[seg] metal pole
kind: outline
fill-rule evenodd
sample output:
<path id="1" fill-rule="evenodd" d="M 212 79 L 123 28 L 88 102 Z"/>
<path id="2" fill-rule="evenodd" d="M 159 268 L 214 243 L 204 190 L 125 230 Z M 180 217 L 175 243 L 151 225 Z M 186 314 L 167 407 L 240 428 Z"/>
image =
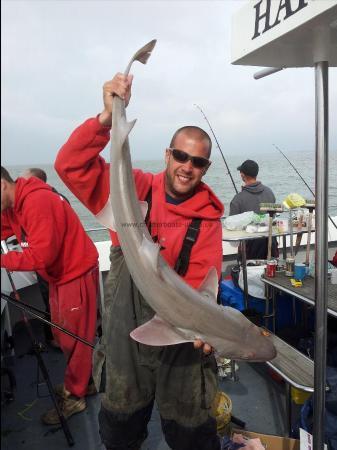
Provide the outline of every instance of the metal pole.
<path id="1" fill-rule="evenodd" d="M 328 251 L 328 133 L 328 62 L 324 61 L 315 63 L 315 116 L 316 128 L 315 132 L 316 136 L 316 175 L 315 184 L 316 216 L 315 229 L 316 227 L 315 246 L 315 302 L 316 306 L 315 331 L 314 398 L 313 437 L 313 448 L 316 450 L 324 450 L 325 398 L 326 374 L 326 339 L 327 317 L 327 273 Z"/>
<path id="2" fill-rule="evenodd" d="M 283 70 L 283 67 L 279 68 L 275 68 L 271 67 L 272 68 L 266 68 L 259 71 L 254 74 L 254 79 L 259 79 L 277 72 Z"/>
<path id="3" fill-rule="evenodd" d="M 310 264 L 310 253 L 311 235 L 312 223 L 313 209 L 311 208 L 309 208 L 309 213 L 307 230 L 308 232 L 307 239 L 306 256 L 305 263 L 308 268 Z"/>
<path id="4" fill-rule="evenodd" d="M 291 389 L 290 385 L 287 381 L 285 384 L 286 405 L 286 416 L 287 422 L 286 427 L 287 427 L 285 432 L 287 437 L 289 437 L 291 433 L 292 425 L 292 414 L 291 401 L 292 403 L 291 394 Z"/>
<path id="5" fill-rule="evenodd" d="M 241 244 L 241 252 L 242 266 L 243 276 L 244 296 L 244 303 L 245 309 L 248 309 L 248 296 L 249 298 L 248 289 L 248 284 L 247 271 L 246 252 L 246 241 L 242 239 Z"/>
<path id="6" fill-rule="evenodd" d="M 287 256 L 286 238 L 286 235 L 283 235 L 282 238 L 282 255 L 284 260 L 286 260 Z"/>
<path id="7" fill-rule="evenodd" d="M 290 208 L 289 213 L 289 220 L 290 238 L 290 252 L 292 259 L 294 256 L 293 237 L 293 220 L 292 211 Z"/>

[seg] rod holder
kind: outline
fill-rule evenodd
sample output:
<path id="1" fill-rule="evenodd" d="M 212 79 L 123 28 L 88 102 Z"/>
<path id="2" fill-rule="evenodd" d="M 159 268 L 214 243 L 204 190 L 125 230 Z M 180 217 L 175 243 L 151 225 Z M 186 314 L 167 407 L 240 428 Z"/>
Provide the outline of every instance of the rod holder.
<path id="1" fill-rule="evenodd" d="M 271 75 L 284 69 L 283 67 L 281 68 L 267 68 L 257 72 L 254 75 L 254 79 L 258 79 Z"/>

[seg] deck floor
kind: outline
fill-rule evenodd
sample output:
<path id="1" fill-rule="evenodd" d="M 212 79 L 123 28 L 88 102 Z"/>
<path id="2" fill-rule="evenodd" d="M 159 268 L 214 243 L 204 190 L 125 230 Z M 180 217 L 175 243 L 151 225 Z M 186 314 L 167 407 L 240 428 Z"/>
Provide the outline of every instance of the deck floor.
<path id="1" fill-rule="evenodd" d="M 62 429 L 58 427 L 49 427 L 42 424 L 40 420 L 41 414 L 53 405 L 47 389 L 40 375 L 41 384 L 37 391 L 37 364 L 36 357 L 29 352 L 30 346 L 25 329 L 22 325 L 15 331 L 15 342 L 16 356 L 5 362 L 15 375 L 17 384 L 14 401 L 2 406 L 1 443 L 3 449 L 10 450 L 64 449 L 68 448 Z M 279 384 L 272 379 L 265 364 L 261 363 L 252 364 L 240 362 L 238 373 L 239 381 L 233 381 L 226 378 L 220 381 L 220 388 L 231 397 L 233 404 L 233 415 L 246 422 L 246 429 L 266 433 L 284 435 L 284 421 L 285 413 L 283 385 Z M 70 418 L 68 424 L 75 442 L 74 449 L 89 450 L 103 450 L 99 435 L 97 417 L 100 406 L 100 399 L 98 394 L 87 398 L 88 407 L 85 411 Z M 50 347 L 42 354 L 53 384 L 62 382 L 65 363 L 61 352 Z M 155 407 L 149 426 L 149 435 L 141 450 L 169 450 L 162 436 L 158 411 Z M 37 336 L 41 337 L 42 331 L 41 326 L 34 319 L 33 324 Z M 2 390 L 7 386 L 4 378 Z"/>
<path id="2" fill-rule="evenodd" d="M 41 414 L 53 406 L 47 388 L 40 373 L 39 378 L 40 384 L 37 390 L 38 376 L 38 369 L 36 357 L 31 351 L 31 344 L 25 327 L 22 321 L 17 323 L 14 330 L 14 357 L 2 359 L 2 367 L 9 367 L 15 376 L 17 385 L 13 402 L 6 403 L 2 402 L 1 411 L 1 445 L 4 450 L 44 450 L 65 449 L 69 448 L 62 430 L 59 426 L 50 427 L 43 425 L 40 419 Z M 220 389 L 227 393 L 233 401 L 233 415 L 246 423 L 246 429 L 269 434 L 285 435 L 285 404 L 284 385 L 276 382 L 271 377 L 266 364 L 239 362 L 238 381 L 233 381 L 228 378 L 220 380 Z M 75 444 L 72 448 L 84 450 L 105 450 L 100 440 L 97 417 L 100 407 L 100 396 L 96 395 L 87 398 L 87 410 L 70 418 L 68 422 Z M 63 382 L 65 362 L 62 352 L 47 346 L 42 355 L 53 385 Z M 155 406 L 149 426 L 149 435 L 141 450 L 169 450 L 164 440 L 161 432 L 159 415 Z M 31 322 L 37 341 L 44 342 L 44 335 L 42 325 L 38 320 L 32 318 Z M 29 302 L 36 293 L 36 286 L 25 289 L 27 295 L 21 294 L 22 300 Z M 20 313 L 16 310 L 10 312 L 13 323 L 20 319 Z M 6 389 L 7 377 L 2 376 L 2 391 Z M 38 301 L 33 304 L 43 310 L 43 304 Z"/>

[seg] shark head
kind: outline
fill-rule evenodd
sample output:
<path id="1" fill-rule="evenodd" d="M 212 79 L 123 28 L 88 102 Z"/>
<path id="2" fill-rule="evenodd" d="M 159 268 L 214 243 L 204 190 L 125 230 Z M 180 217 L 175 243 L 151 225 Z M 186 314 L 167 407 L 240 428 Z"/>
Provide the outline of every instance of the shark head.
<path id="1" fill-rule="evenodd" d="M 273 360 L 276 356 L 276 350 L 273 343 L 271 335 L 267 331 L 252 324 L 253 325 L 249 333 L 246 334 L 243 338 L 242 354 L 240 359 L 258 362 Z"/>

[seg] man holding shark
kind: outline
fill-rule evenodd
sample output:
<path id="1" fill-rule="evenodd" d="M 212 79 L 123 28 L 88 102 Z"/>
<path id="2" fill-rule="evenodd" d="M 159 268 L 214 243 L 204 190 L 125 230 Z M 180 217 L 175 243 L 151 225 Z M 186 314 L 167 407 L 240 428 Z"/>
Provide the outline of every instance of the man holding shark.
<path id="1" fill-rule="evenodd" d="M 136 328 L 152 319 L 155 313 L 137 289 L 127 267 L 115 232 L 111 232 L 111 269 L 105 285 L 105 310 L 103 314 L 103 335 L 94 355 L 94 376 L 97 387 L 103 392 L 101 410 L 99 416 L 100 432 L 107 449 L 139 449 L 147 434 L 147 424 L 151 416 L 154 400 L 158 406 L 165 438 L 170 448 L 178 450 L 220 450 L 220 444 L 216 432 L 216 422 L 209 412 L 217 389 L 216 363 L 210 345 L 196 339 L 194 343 L 185 343 L 156 347 L 142 344 L 130 338 L 130 333 Z M 221 273 L 222 251 L 222 234 L 220 218 L 223 214 L 223 205 L 207 185 L 201 181 L 210 165 L 211 141 L 207 133 L 198 127 L 189 126 L 178 129 L 165 152 L 166 170 L 155 175 L 137 170 L 132 170 L 139 200 L 148 202 L 146 222 L 154 241 L 161 245 L 160 253 L 167 263 L 181 274 L 186 283 L 196 289 L 200 286 L 211 268 L 215 267 L 219 278 Z M 103 88 L 104 110 L 98 117 L 90 119 L 75 130 L 57 156 L 55 168 L 69 189 L 105 224 L 110 205 L 109 194 L 109 166 L 99 154 L 108 143 L 112 117 L 112 104 L 114 96 L 119 96 L 128 104 L 131 94 L 132 76 L 117 74 L 112 80 L 105 83 Z M 189 232 L 193 245 L 186 250 L 186 237 Z M 196 229 L 189 228 L 192 221 Z M 181 251 L 184 246 L 186 251 L 181 256 Z"/>

